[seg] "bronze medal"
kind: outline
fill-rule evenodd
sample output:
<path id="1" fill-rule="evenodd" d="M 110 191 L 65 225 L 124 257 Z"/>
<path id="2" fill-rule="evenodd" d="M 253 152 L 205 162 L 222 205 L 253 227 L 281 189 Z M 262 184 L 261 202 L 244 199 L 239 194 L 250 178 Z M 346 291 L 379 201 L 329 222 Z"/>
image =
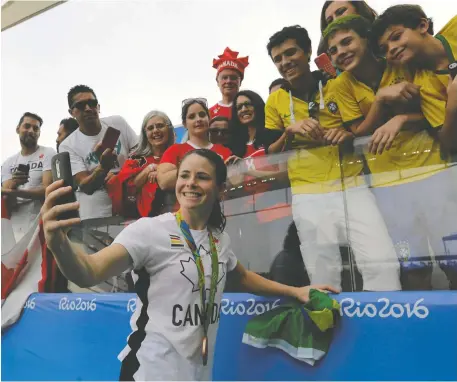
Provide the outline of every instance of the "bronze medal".
<path id="1" fill-rule="evenodd" d="M 205 366 L 207 365 L 208 357 L 208 339 L 206 335 L 205 335 L 202 340 L 202 350 L 201 348 L 203 364 Z"/>

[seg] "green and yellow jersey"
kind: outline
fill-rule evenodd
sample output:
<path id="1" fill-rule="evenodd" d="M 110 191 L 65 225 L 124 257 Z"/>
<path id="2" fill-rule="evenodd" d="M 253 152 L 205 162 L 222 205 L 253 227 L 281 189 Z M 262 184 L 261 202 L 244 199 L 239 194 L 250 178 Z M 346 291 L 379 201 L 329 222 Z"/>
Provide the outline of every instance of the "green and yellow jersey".
<path id="1" fill-rule="evenodd" d="M 434 128 L 438 128 L 442 126 L 444 122 L 447 97 L 447 88 L 449 80 L 449 70 L 443 70 L 431 71 L 429 70 L 418 70 L 415 75 L 414 79 L 414 83 L 421 86 L 421 108 L 422 112 L 429 123 Z M 457 58 L 457 16 L 454 16 L 435 37 L 442 43 L 448 57 L 450 63 L 456 62 Z"/>
<path id="2" fill-rule="evenodd" d="M 347 187 L 352 187 L 364 182 L 361 173 L 363 166 L 361 158 L 357 159 L 354 155 L 346 155 L 340 159 L 340 147 L 329 145 L 323 146 L 308 136 L 295 135 L 291 143 L 291 147 L 295 150 L 288 160 L 288 172 L 293 194 L 306 193 L 323 193 L 340 191 Z M 283 132 L 287 126 L 299 121 L 310 118 L 310 110 L 313 117 L 318 119 L 323 129 L 342 128 L 342 121 L 338 108 L 334 86 L 334 81 L 330 80 L 322 89 L 324 102 L 320 110 L 320 93 L 317 89 L 312 101 L 308 102 L 294 96 L 284 89 L 280 89 L 270 95 L 265 106 L 266 122 L 267 129 Z"/>
<path id="3" fill-rule="evenodd" d="M 391 148 L 380 155 L 365 154 L 368 166 L 372 174 L 372 186 L 377 187 L 389 186 L 406 183 L 427 177 L 444 167 L 446 161 L 441 158 L 440 145 L 428 132 L 424 131 L 401 131 L 395 139 Z M 348 127 L 356 121 L 366 118 L 375 98 L 375 90 L 405 81 L 411 81 L 411 74 L 399 67 L 393 67 L 387 64 L 377 89 L 373 89 L 358 80 L 349 72 L 344 72 L 336 79 L 338 104 L 344 125 Z"/>

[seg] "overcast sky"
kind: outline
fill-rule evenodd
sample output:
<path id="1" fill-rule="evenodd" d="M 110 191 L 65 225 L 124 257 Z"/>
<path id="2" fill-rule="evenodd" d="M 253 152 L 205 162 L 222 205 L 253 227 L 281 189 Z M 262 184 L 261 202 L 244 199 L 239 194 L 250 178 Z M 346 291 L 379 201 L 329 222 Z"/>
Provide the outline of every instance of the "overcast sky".
<path id="1" fill-rule="evenodd" d="M 87 84 L 95 90 L 101 106 L 101 116 L 122 115 L 138 134 L 144 114 L 153 109 L 158 109 L 167 113 L 175 125 L 180 124 L 181 100 L 191 97 L 205 96 L 211 105 L 219 100 L 220 96 L 215 80 L 215 71 L 212 67 L 212 60 L 228 46 L 242 56 L 249 55 L 250 65 L 246 70 L 242 88 L 254 90 L 266 99 L 269 84 L 278 74 L 265 49 L 269 37 L 284 26 L 298 24 L 308 29 L 313 43 L 313 53 L 317 48 L 319 37 L 319 17 L 323 1 L 287 0 L 198 0 L 88 1 L 72 0 L 2 33 L 1 40 L 1 142 L 1 162 L 21 149 L 15 129 L 21 115 L 26 111 L 38 113 L 44 120 L 39 144 L 55 147 L 56 133 L 60 119 L 68 117 L 67 92 L 74 84 Z M 434 19 L 437 32 L 457 11 L 457 0 L 420 0 L 411 2 L 422 5 L 426 13 Z M 407 1 L 370 0 L 369 4 L 380 13 L 388 7 Z"/>

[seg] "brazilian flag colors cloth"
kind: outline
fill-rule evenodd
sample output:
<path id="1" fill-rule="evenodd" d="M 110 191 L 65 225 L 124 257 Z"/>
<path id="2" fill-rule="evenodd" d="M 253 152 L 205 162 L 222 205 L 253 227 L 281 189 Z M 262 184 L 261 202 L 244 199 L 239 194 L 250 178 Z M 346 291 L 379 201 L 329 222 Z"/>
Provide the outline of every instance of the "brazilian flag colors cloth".
<path id="1" fill-rule="evenodd" d="M 310 301 L 304 305 L 298 301 L 282 305 L 253 318 L 248 322 L 241 342 L 258 348 L 273 347 L 284 351 L 296 359 L 313 365 L 327 353 L 333 336 L 333 330 L 339 317 L 339 305 L 337 301 L 331 298 L 325 293 L 312 289 L 310 293 Z"/>

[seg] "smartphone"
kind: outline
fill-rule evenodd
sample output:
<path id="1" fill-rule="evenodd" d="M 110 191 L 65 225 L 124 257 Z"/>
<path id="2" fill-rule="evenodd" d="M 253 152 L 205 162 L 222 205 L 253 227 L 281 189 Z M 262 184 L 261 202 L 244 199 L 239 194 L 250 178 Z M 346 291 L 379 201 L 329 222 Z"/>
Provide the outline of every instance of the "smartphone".
<path id="1" fill-rule="evenodd" d="M 317 67 L 322 71 L 326 72 L 328 74 L 334 79 L 337 75 L 336 71 L 332 64 L 330 59 L 326 53 L 323 53 L 314 59 L 315 62 Z"/>
<path id="2" fill-rule="evenodd" d="M 448 67 L 451 78 L 454 79 L 457 74 L 457 62 L 452 62 Z"/>
<path id="3" fill-rule="evenodd" d="M 109 126 L 106 131 L 102 140 L 101 144 L 99 148 L 96 152 L 97 155 L 102 155 L 105 150 L 109 149 L 113 150 L 115 147 L 120 135 L 120 131 L 114 128 Z"/>
<path id="4" fill-rule="evenodd" d="M 71 167 L 70 157 L 68 152 L 62 152 L 52 157 L 51 162 L 51 169 L 53 181 L 64 179 L 64 186 L 72 186 L 73 188 L 72 192 L 63 196 L 58 199 L 57 204 L 64 204 L 76 202 L 76 197 L 74 191 L 74 185 Z M 79 217 L 79 211 L 69 211 L 63 213 L 58 216 L 58 220 L 64 220 Z"/>
<path id="5" fill-rule="evenodd" d="M 19 164 L 16 169 L 16 171 L 19 171 L 27 175 L 29 174 L 30 167 L 27 163 L 27 165 L 21 164 Z"/>

